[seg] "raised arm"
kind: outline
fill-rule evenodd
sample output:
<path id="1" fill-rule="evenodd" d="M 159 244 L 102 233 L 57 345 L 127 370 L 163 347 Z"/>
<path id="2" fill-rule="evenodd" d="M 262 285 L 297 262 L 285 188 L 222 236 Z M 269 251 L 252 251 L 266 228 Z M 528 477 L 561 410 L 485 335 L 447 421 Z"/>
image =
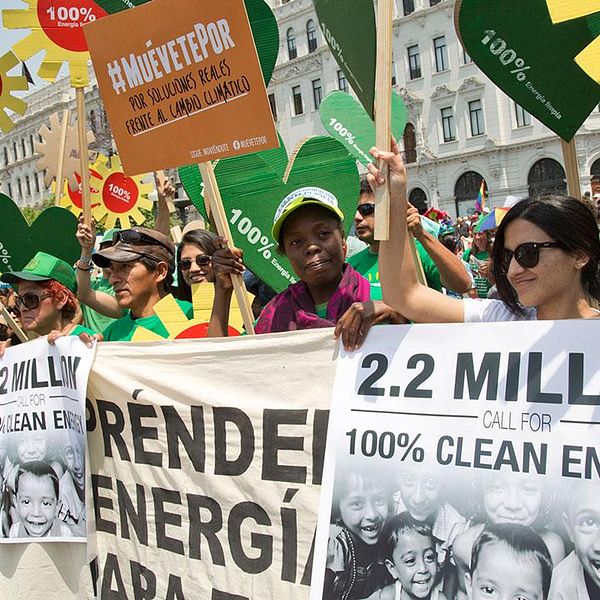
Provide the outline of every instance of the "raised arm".
<path id="1" fill-rule="evenodd" d="M 433 261 L 439 272 L 442 285 L 446 288 L 461 294 L 467 292 L 471 287 L 471 279 L 461 260 L 441 243 L 438 239 L 423 228 L 420 216 L 416 208 L 408 203 L 407 216 L 407 221 L 408 227 L 413 236 L 419 241 L 427 253 Z"/>
<path id="2" fill-rule="evenodd" d="M 208 337 L 226 337 L 228 333 L 229 317 L 231 300 L 233 289 L 233 284 L 231 278 L 232 273 L 241 275 L 245 268 L 242 261 L 242 251 L 236 248 L 230 249 L 226 246 L 226 241 L 221 236 L 214 241 L 218 249 L 212 256 L 212 263 L 216 278 L 215 287 L 215 294 L 208 331 Z"/>
<path id="3" fill-rule="evenodd" d="M 81 254 L 80 258 L 76 264 L 76 275 L 78 287 L 77 292 L 77 297 L 79 301 L 102 315 L 113 318 L 119 318 L 123 315 L 123 311 L 119 307 L 116 299 L 112 296 L 103 292 L 99 292 L 93 289 L 91 285 L 91 274 L 93 266 L 91 260 L 94 245 L 95 235 L 95 226 L 93 222 L 91 226 L 83 224 L 83 217 L 80 217 L 77 230 L 76 236 L 81 246 Z"/>
<path id="4" fill-rule="evenodd" d="M 157 178 L 157 194 L 158 198 L 157 203 L 157 211 L 154 229 L 167 236 L 170 236 L 170 218 L 171 212 L 169 204 L 172 204 L 175 194 L 175 188 L 169 179 L 165 177 L 161 178 Z"/>
<path id="5" fill-rule="evenodd" d="M 379 251 L 379 268 L 384 302 L 392 307 L 413 322 L 463 322 L 463 301 L 450 298 L 419 283 L 410 251 L 407 224 L 407 215 L 406 172 L 398 146 L 394 141 L 391 152 L 381 151 L 374 149 L 370 153 L 376 158 L 380 158 L 389 166 L 390 180 L 390 237 L 388 241 L 381 241 Z M 369 167 L 369 181 L 374 188 L 385 183 L 384 174 L 372 163 Z"/>

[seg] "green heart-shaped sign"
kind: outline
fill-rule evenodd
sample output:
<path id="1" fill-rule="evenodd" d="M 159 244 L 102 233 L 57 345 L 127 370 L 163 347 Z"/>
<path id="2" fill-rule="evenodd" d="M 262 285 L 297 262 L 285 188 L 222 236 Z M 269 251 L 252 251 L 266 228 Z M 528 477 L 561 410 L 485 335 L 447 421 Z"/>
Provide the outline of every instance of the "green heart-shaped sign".
<path id="1" fill-rule="evenodd" d="M 304 186 L 316 186 L 327 190 L 335 195 L 344 214 L 346 232 L 350 229 L 359 193 L 359 177 L 356 162 L 348 153 L 342 144 L 331 138 L 323 136 L 310 138 L 303 143 L 293 155 L 283 176 L 274 170 L 270 164 L 256 154 L 235 157 L 220 162 L 215 169 L 225 212 L 229 221 L 233 243 L 244 251 L 244 262 L 256 275 L 276 291 L 281 291 L 298 280 L 286 258 L 275 251 L 276 243 L 270 235 L 275 213 L 282 200 L 291 192 Z M 227 168 L 221 166 L 227 161 Z"/>
<path id="2" fill-rule="evenodd" d="M 354 157 L 365 166 L 374 161 L 369 154 L 369 150 L 376 145 L 376 138 L 375 125 L 360 103 L 353 97 L 343 91 L 337 91 L 328 95 L 322 102 L 319 109 L 321 122 L 329 134 L 335 139 L 341 142 Z M 403 134 L 408 118 L 408 111 L 401 97 L 397 93 L 392 93 L 392 135 L 398 140 Z"/>
<path id="3" fill-rule="evenodd" d="M 566 2 L 558 0 L 459 0 L 455 4 L 455 23 L 464 47 L 477 65 L 497 86 L 517 103 L 565 140 L 570 140 L 600 100 L 598 60 L 589 62 L 590 45 L 600 33 L 600 17 L 597 11 L 594 18 L 587 16 L 600 9 L 583 2 Z"/>
<path id="4" fill-rule="evenodd" d="M 374 114 L 374 102 L 376 51 L 376 39 L 375 16 L 373 0 L 314 0 L 315 9 L 323 35 L 334 57 L 367 113 L 373 120 Z"/>
<path id="5" fill-rule="evenodd" d="M 253 35 L 265 83 L 268 87 L 273 72 L 278 53 L 279 43 L 279 31 L 274 14 L 264 0 L 244 0 L 245 5 Z M 113 14 L 136 6 L 146 3 L 149 0 L 94 0 L 96 4 L 109 14 Z"/>
<path id="6" fill-rule="evenodd" d="M 38 251 L 43 251 L 62 259 L 72 265 L 80 255 L 80 246 L 76 239 L 77 219 L 70 211 L 57 207 L 51 207 L 42 212 L 32 224 L 28 225 L 20 210 L 10 197 L 0 193 L 0 213 L 2 217 L 0 221 L 0 272 L 15 271 L 21 270 Z"/>
<path id="7" fill-rule="evenodd" d="M 187 165 L 178 168 L 179 178 L 187 195 L 205 220 L 208 220 L 208 216 L 203 195 L 203 184 L 198 165 Z M 247 168 L 250 172 L 250 161 L 257 160 L 257 168 L 260 170 L 264 161 L 270 168 L 274 172 L 282 178 L 287 167 L 288 159 L 287 153 L 282 138 L 278 135 L 280 147 L 254 153 L 247 155 Z M 223 159 L 215 162 L 214 168 L 217 179 L 220 172 L 228 169 L 229 161 L 234 159 Z"/>

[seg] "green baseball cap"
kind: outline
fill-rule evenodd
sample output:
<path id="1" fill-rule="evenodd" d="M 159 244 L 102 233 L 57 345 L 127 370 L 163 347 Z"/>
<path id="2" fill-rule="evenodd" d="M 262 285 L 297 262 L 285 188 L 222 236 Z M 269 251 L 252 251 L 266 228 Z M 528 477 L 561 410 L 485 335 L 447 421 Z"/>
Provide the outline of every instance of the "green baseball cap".
<path id="1" fill-rule="evenodd" d="M 54 280 L 63 285 L 74 293 L 77 291 L 77 283 L 74 269 L 66 262 L 56 257 L 44 252 L 38 252 L 27 264 L 22 271 L 16 271 L 4 273 L 0 278 L 1 281 L 12 284 L 17 284 L 21 281 L 41 281 Z"/>
<path id="2" fill-rule="evenodd" d="M 101 245 L 105 244 L 109 242 L 112 244 L 113 242 L 114 234 L 122 230 L 119 228 L 111 228 L 104 233 L 101 239 L 100 244 Z"/>
<path id="3" fill-rule="evenodd" d="M 338 201 L 334 194 L 322 188 L 312 186 L 296 189 L 285 197 L 280 204 L 275 214 L 272 229 L 272 236 L 280 244 L 279 238 L 283 224 L 288 217 L 293 213 L 304 206 L 309 205 L 318 205 L 332 212 L 342 222 L 345 216 L 338 205 Z"/>

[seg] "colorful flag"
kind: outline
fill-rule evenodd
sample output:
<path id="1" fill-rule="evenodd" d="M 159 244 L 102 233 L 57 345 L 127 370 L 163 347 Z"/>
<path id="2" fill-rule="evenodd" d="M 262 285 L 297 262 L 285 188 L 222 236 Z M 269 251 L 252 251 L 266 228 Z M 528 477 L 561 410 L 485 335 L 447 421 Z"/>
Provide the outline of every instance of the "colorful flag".
<path id="1" fill-rule="evenodd" d="M 485 179 L 482 178 L 481 185 L 478 194 L 475 205 L 475 212 L 479 212 L 479 213 L 483 212 L 485 204 L 486 198 L 486 193 L 487 191 Z"/>

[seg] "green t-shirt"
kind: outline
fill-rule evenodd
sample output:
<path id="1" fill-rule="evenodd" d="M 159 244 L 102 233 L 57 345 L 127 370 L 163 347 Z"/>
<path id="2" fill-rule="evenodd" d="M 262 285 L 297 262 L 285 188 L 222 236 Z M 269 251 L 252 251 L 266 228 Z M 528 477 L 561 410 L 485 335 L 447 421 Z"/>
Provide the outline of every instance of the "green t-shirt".
<path id="1" fill-rule="evenodd" d="M 378 258 L 378 254 L 372 252 L 367 248 L 349 258 L 347 262 L 359 273 L 365 277 L 369 282 L 371 287 L 370 295 L 372 300 L 382 300 L 382 293 L 379 275 Z M 438 270 L 435 264 L 419 241 L 415 241 L 417 251 L 422 263 L 428 286 L 439 291 L 442 290 L 440 275 Z"/>
<path id="2" fill-rule="evenodd" d="M 129 311 L 125 316 L 116 320 L 103 331 L 104 341 L 130 341 L 138 327 L 141 326 L 159 335 L 164 338 L 168 338 L 169 333 L 158 316 L 154 314 L 150 316 L 136 319 L 132 317 Z M 191 303 L 184 301 L 176 300 L 177 303 L 189 319 L 193 316 L 193 307 Z"/>
<path id="3" fill-rule="evenodd" d="M 86 333 L 90 335 L 95 335 L 97 332 L 87 327 L 81 325 L 77 325 L 71 332 L 69 335 L 73 336 L 77 336 L 82 333 Z"/>
<path id="4" fill-rule="evenodd" d="M 86 305 L 82 303 L 81 307 L 84 319 L 84 324 L 88 327 L 98 332 L 104 331 L 116 319 L 109 317 L 107 317 L 95 311 Z M 90 282 L 90 286 L 93 290 L 106 293 L 114 297 L 114 291 L 108 280 L 102 277 L 98 277 Z"/>

